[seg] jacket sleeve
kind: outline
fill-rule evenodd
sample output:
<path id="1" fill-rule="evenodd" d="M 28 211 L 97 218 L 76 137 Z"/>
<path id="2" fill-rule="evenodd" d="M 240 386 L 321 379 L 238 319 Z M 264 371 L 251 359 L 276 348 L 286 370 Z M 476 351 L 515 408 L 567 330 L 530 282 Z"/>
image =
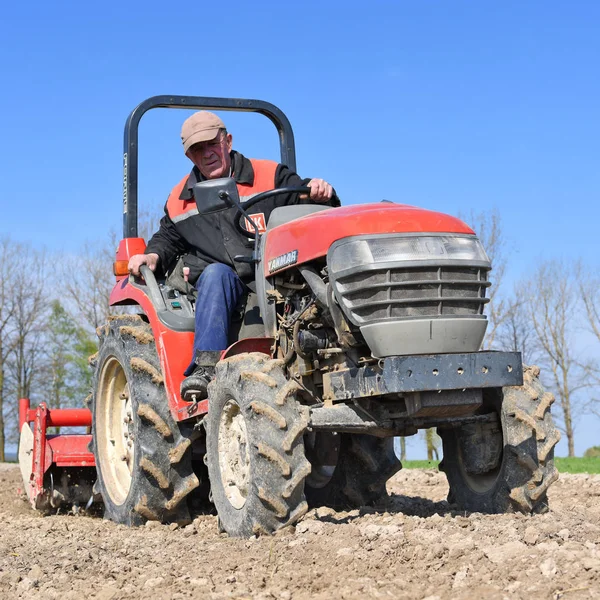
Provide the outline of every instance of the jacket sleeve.
<path id="1" fill-rule="evenodd" d="M 275 186 L 277 189 L 285 187 L 296 187 L 308 185 L 312 178 L 302 178 L 297 174 L 289 169 L 286 165 L 278 164 L 275 175 Z M 309 198 L 304 199 L 300 199 L 298 194 L 291 194 L 287 195 L 283 195 L 279 205 L 306 204 L 318 204 Z M 341 205 L 340 201 L 334 189 L 332 198 L 327 202 L 320 204 L 336 207 Z"/>
<path id="2" fill-rule="evenodd" d="M 188 245 L 178 232 L 173 222 L 169 216 L 165 204 L 165 216 L 161 218 L 159 229 L 151 238 L 145 250 L 145 254 L 156 253 L 159 257 L 158 267 L 163 274 L 168 268 L 170 264 L 176 257 L 189 251 Z"/>

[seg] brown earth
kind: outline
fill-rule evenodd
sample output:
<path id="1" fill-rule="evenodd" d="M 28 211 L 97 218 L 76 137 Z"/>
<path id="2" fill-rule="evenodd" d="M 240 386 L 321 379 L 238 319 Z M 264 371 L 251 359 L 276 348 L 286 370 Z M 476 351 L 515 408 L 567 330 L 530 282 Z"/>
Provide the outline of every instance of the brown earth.
<path id="1" fill-rule="evenodd" d="M 182 530 L 154 523 L 133 530 L 90 516 L 63 515 L 43 517 L 33 512 L 20 495 L 20 472 L 16 466 L 0 464 L 0 598 L 89 599 L 108 600 L 150 598 L 172 599 L 197 598 L 319 599 L 340 598 L 493 598 L 560 599 L 600 598 L 600 475 L 563 475 L 549 490 L 551 512 L 539 516 L 462 514 L 452 511 L 444 499 L 448 489 L 443 475 L 433 471 L 403 470 L 389 483 L 392 499 L 386 513 L 367 510 L 337 513 L 328 509 L 309 512 L 298 525 L 275 536 L 248 540 L 231 539 L 217 532 L 216 516 L 202 516 Z"/>

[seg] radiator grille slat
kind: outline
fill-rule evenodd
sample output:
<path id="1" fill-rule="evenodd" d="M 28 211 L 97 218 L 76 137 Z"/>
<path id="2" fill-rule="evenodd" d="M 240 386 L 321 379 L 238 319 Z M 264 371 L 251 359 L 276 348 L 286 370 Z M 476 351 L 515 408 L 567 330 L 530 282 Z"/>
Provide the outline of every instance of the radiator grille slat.
<path id="1" fill-rule="evenodd" d="M 490 286 L 487 269 L 477 267 L 431 266 L 431 267 L 383 269 L 379 270 L 367 270 L 338 278 L 334 282 L 338 298 L 352 321 L 358 325 L 389 320 L 408 319 L 422 317 L 432 318 L 453 316 L 458 317 L 471 317 L 482 315 L 484 304 L 489 301 L 486 297 L 486 288 Z"/>

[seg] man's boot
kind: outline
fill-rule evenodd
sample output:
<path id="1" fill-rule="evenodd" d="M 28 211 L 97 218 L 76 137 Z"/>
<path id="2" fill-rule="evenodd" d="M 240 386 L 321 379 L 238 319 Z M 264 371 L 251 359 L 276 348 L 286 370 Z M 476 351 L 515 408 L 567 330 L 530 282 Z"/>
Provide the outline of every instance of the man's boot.
<path id="1" fill-rule="evenodd" d="M 215 373 L 215 366 L 221 355 L 220 351 L 215 352 L 209 351 L 196 352 L 194 359 L 195 367 L 189 376 L 182 381 L 180 393 L 183 399 L 187 401 L 198 401 L 207 398 L 207 388 Z"/>

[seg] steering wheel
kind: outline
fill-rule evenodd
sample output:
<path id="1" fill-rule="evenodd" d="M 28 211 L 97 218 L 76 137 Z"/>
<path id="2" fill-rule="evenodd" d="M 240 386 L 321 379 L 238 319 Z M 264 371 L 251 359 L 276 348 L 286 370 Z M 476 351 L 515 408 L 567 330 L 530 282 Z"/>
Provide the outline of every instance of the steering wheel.
<path id="1" fill-rule="evenodd" d="M 243 207 L 246 211 L 253 206 L 266 198 L 277 195 L 295 193 L 305 193 L 310 195 L 311 188 L 307 186 L 301 186 L 297 187 L 288 187 L 271 190 L 257 194 L 248 201 L 243 204 Z M 234 218 L 234 223 L 237 230 L 243 235 L 248 238 L 254 239 L 256 236 L 255 230 L 248 231 L 240 224 L 240 217 L 244 215 L 239 208 Z"/>

